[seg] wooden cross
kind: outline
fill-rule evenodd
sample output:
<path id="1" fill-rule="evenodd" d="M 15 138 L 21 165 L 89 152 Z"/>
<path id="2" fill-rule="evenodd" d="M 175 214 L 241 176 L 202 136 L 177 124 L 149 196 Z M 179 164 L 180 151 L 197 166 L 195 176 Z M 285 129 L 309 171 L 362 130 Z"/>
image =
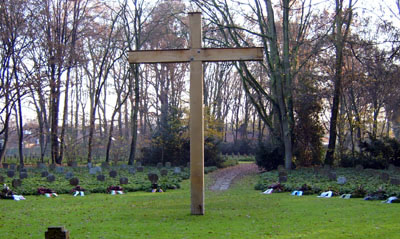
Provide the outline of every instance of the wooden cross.
<path id="1" fill-rule="evenodd" d="M 261 47 L 247 48 L 202 48 L 201 12 L 193 12 L 189 13 L 190 41 L 190 49 L 166 50 L 157 50 L 135 51 L 129 52 L 129 64 L 150 63 L 179 63 L 190 62 L 190 156 L 190 169 L 191 191 L 191 213 L 195 215 L 204 215 L 205 210 L 204 203 L 204 147 L 203 92 L 203 62 L 232 61 L 263 61 L 263 52 Z"/>

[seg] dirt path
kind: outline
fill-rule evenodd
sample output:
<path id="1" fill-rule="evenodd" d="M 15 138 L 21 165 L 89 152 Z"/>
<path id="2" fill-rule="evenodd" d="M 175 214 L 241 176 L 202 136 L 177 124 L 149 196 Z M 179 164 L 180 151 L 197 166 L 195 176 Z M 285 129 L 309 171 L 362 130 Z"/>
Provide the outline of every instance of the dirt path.
<path id="1" fill-rule="evenodd" d="M 210 190 L 217 191 L 227 190 L 229 188 L 233 181 L 246 175 L 258 173 L 259 171 L 257 166 L 253 163 L 247 163 L 245 164 L 241 164 L 231 167 L 219 170 L 215 172 L 212 176 L 214 180 L 214 184 L 210 187 Z"/>

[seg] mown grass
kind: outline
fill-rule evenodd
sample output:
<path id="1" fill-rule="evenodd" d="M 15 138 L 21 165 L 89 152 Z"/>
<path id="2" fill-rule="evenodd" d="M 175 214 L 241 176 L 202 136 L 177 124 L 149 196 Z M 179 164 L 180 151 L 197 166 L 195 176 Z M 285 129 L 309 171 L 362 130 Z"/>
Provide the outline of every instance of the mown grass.
<path id="1" fill-rule="evenodd" d="M 69 195 L 61 195 L 57 198 L 48 198 L 36 196 L 28 196 L 26 201 L 17 202 L 8 200 L 0 200 L 0 238 L 43 238 L 47 227 L 61 225 L 65 226 L 70 232 L 72 238 L 252 238 L 324 238 L 388 238 L 392 239 L 399 238 L 400 232 L 399 204 L 384 204 L 377 201 L 364 201 L 360 199 L 318 198 L 314 195 L 310 196 L 297 197 L 291 196 L 287 193 L 264 195 L 253 189 L 257 181 L 257 176 L 250 176 L 244 178 L 227 191 L 219 192 L 206 191 L 206 216 L 190 216 L 190 193 L 188 181 L 183 181 L 181 189 L 155 194 L 143 192 L 136 192 L 114 196 L 103 194 L 92 194 L 85 197 L 73 197 Z M 207 181 L 212 177 L 207 176 Z M 210 184 L 210 180 L 205 183 Z"/>

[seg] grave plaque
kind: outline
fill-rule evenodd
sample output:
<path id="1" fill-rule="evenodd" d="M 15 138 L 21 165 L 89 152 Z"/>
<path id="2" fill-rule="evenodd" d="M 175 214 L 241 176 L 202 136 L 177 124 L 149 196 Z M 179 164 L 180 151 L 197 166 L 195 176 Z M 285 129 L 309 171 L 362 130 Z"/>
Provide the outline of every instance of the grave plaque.
<path id="1" fill-rule="evenodd" d="M 109 163 L 107 162 L 103 162 L 102 161 L 101 166 L 103 169 L 108 169 L 109 167 Z"/>
<path id="2" fill-rule="evenodd" d="M 395 165 L 391 164 L 389 164 L 388 169 L 390 171 L 396 171 L 396 169 L 397 169 Z"/>
<path id="3" fill-rule="evenodd" d="M 9 169 L 12 170 L 16 170 L 17 166 L 17 165 L 13 163 L 9 165 Z"/>
<path id="4" fill-rule="evenodd" d="M 105 181 L 105 176 L 101 174 L 97 176 L 97 180 L 99 181 L 103 181 L 101 182 Z"/>
<path id="5" fill-rule="evenodd" d="M 45 169 L 46 167 L 47 166 L 43 163 L 38 163 L 37 166 L 37 168 L 41 169 Z"/>
<path id="6" fill-rule="evenodd" d="M 101 173 L 102 172 L 102 168 L 98 166 L 94 167 L 93 167 L 89 169 L 89 174 L 94 175 L 98 173 Z"/>
<path id="7" fill-rule="evenodd" d="M 175 167 L 174 169 L 174 173 L 177 174 L 181 173 L 181 168 L 179 167 Z"/>
<path id="8" fill-rule="evenodd" d="M 125 164 L 121 164 L 120 167 L 120 169 L 125 170 L 128 168 L 128 165 Z"/>
<path id="9" fill-rule="evenodd" d="M 113 170 L 109 172 L 109 176 L 113 178 L 115 178 L 117 175 L 117 171 Z"/>
<path id="10" fill-rule="evenodd" d="M 88 164 L 87 162 L 87 167 L 89 168 L 93 168 L 91 167 L 93 166 L 91 162 L 89 162 Z"/>
<path id="11" fill-rule="evenodd" d="M 390 179 L 390 175 L 387 173 L 383 172 L 382 174 L 381 172 L 380 179 L 384 181 L 388 181 Z"/>
<path id="12" fill-rule="evenodd" d="M 150 180 L 152 184 L 156 184 L 158 181 L 158 175 L 154 173 L 149 173 L 148 175 L 148 179 Z"/>
<path id="13" fill-rule="evenodd" d="M 2 184 L 6 181 L 5 180 L 4 176 L 0 175 L 0 184 Z"/>
<path id="14" fill-rule="evenodd" d="M 55 176 L 52 174 L 50 174 L 46 177 L 48 182 L 54 182 L 55 180 Z"/>
<path id="15" fill-rule="evenodd" d="M 75 177 L 73 179 L 72 177 L 69 181 L 70 185 L 75 186 L 79 185 L 79 179 Z"/>
<path id="16" fill-rule="evenodd" d="M 347 181 L 346 177 L 342 176 L 340 176 L 339 178 L 338 176 L 337 183 L 341 185 L 342 185 L 346 183 Z"/>
<path id="17" fill-rule="evenodd" d="M 19 187 L 21 186 L 22 182 L 22 180 L 20 179 L 13 179 L 12 181 L 12 185 L 14 188 Z"/>
<path id="18" fill-rule="evenodd" d="M 355 167 L 357 171 L 361 171 L 365 168 L 360 164 L 357 164 L 359 165 L 355 165 L 357 166 Z"/>
<path id="19" fill-rule="evenodd" d="M 165 167 L 170 168 L 171 166 L 171 162 L 166 162 L 165 165 Z"/>
<path id="20" fill-rule="evenodd" d="M 336 172 L 330 171 L 329 173 L 328 171 L 328 176 L 329 180 L 334 181 L 338 180 L 337 179 L 337 175 Z"/>
<path id="21" fill-rule="evenodd" d="M 69 167 L 76 168 L 78 167 L 78 165 L 76 161 L 69 161 L 68 164 Z"/>
<path id="22" fill-rule="evenodd" d="M 95 168 L 89 168 L 89 174 L 94 175 L 98 172 L 97 171 Z"/>
<path id="23" fill-rule="evenodd" d="M 14 177 L 15 173 L 15 171 L 13 170 L 8 170 L 7 172 L 7 176 L 11 178 Z"/>
<path id="24" fill-rule="evenodd" d="M 136 173 L 136 169 L 134 167 L 130 167 L 128 170 L 129 174 L 135 175 L 134 174 Z"/>
<path id="25" fill-rule="evenodd" d="M 279 177 L 286 176 L 287 176 L 287 172 L 285 171 L 279 171 L 278 174 Z"/>
<path id="26" fill-rule="evenodd" d="M 138 173 L 139 172 L 143 172 L 144 171 L 144 167 L 140 166 L 138 167 L 137 168 Z"/>
<path id="27" fill-rule="evenodd" d="M 60 174 L 64 173 L 64 167 L 56 167 L 55 172 Z"/>
<path id="28" fill-rule="evenodd" d="M 287 182 L 287 178 L 288 180 L 287 176 L 280 176 L 279 179 L 279 183 L 282 183 Z"/>
<path id="29" fill-rule="evenodd" d="M 71 179 L 74 175 L 74 173 L 69 171 L 69 173 L 68 171 L 65 175 L 66 180 L 67 180 Z"/>
<path id="30" fill-rule="evenodd" d="M 278 165 L 277 170 L 278 168 L 278 172 L 286 171 L 285 170 L 285 169 L 283 165 Z"/>
<path id="31" fill-rule="evenodd" d="M 102 172 L 102 168 L 99 166 L 95 166 L 97 167 L 93 167 L 96 169 L 97 173 L 101 173 Z"/>
<path id="32" fill-rule="evenodd" d="M 400 179 L 398 178 L 390 178 L 390 184 L 394 185 L 398 185 L 396 186 L 400 185 Z"/>
<path id="33" fill-rule="evenodd" d="M 25 173 L 27 173 L 27 169 L 25 168 L 20 168 L 19 171 Z"/>
<path id="34" fill-rule="evenodd" d="M 121 177 L 120 179 L 120 183 L 121 185 L 124 184 L 128 184 L 128 178 L 124 177 Z"/>
<path id="35" fill-rule="evenodd" d="M 41 173 L 41 177 L 46 177 L 50 174 L 46 171 L 42 171 Z"/>
<path id="36" fill-rule="evenodd" d="M 331 170 L 331 166 L 327 164 L 325 164 L 323 168 L 325 169 L 323 170 L 330 171 Z"/>
<path id="37" fill-rule="evenodd" d="M 168 174 L 168 170 L 166 169 L 162 169 L 160 172 L 161 176 L 167 176 Z"/>
<path id="38" fill-rule="evenodd" d="M 28 176 L 27 172 L 20 172 L 19 177 L 20 179 L 24 179 L 28 178 Z"/>
<path id="39" fill-rule="evenodd" d="M 57 168 L 56 164 L 50 164 L 49 167 L 50 170 L 53 171 Z"/>
<path id="40" fill-rule="evenodd" d="M 163 166 L 163 164 L 159 162 L 159 164 L 158 162 L 156 167 L 159 169 L 161 169 Z"/>

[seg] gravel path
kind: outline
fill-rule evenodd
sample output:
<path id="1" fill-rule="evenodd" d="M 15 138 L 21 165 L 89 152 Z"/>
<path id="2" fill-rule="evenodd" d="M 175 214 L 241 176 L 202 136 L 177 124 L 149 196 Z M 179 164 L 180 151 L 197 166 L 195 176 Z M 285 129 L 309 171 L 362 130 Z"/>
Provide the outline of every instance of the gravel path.
<path id="1" fill-rule="evenodd" d="M 244 164 L 241 164 L 216 171 L 212 176 L 215 180 L 214 184 L 210 187 L 210 190 L 216 191 L 220 191 L 227 190 L 235 179 L 237 179 L 246 175 L 258 173 L 259 171 L 258 167 L 253 163 L 248 163 Z"/>

